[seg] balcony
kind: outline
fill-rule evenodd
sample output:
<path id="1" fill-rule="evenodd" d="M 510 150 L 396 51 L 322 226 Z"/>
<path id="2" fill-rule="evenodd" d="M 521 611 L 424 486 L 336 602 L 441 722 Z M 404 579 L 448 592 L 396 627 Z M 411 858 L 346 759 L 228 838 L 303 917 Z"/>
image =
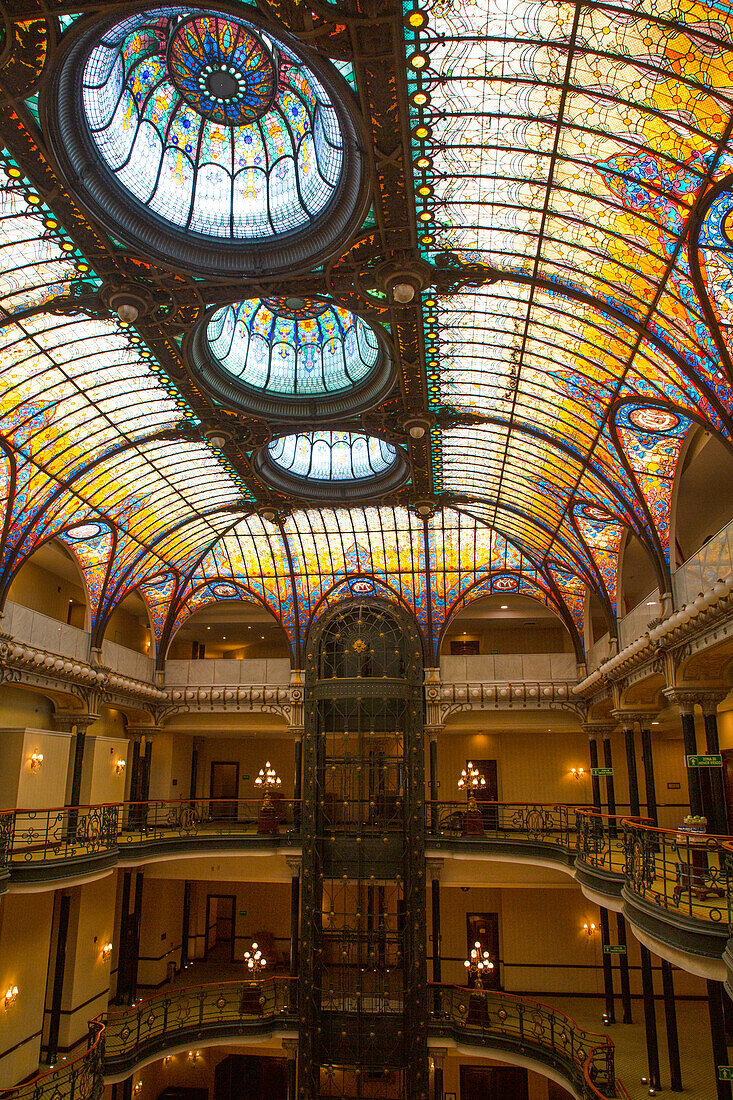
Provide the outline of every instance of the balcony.
<path id="1" fill-rule="evenodd" d="M 263 980 L 172 987 L 130 1007 L 112 1009 L 91 1024 L 87 1049 L 56 1069 L 3 1094 L 6 1100 L 74 1100 L 79 1096 L 101 1095 L 102 1086 L 122 1080 L 168 1051 L 206 1047 L 228 1038 L 246 1042 L 245 1036 L 273 1035 L 297 1031 L 297 979 L 276 977 Z M 481 1053 L 516 1055 L 541 1069 L 549 1068 L 563 1076 L 574 1094 L 584 1100 L 599 1100 L 616 1095 L 614 1045 L 607 1036 L 589 1032 L 564 1014 L 529 998 L 492 991 L 439 985 L 428 987 L 431 1005 L 430 1038 L 450 1038 Z"/>
<path id="2" fill-rule="evenodd" d="M 285 686 L 290 684 L 291 663 L 288 658 L 254 659 L 206 659 L 196 660 L 167 660 L 165 666 L 165 681 L 166 687 L 252 684 Z"/>
<path id="3" fill-rule="evenodd" d="M 575 653 L 559 652 L 555 653 L 443 656 L 440 660 L 441 680 L 449 683 L 526 681 L 533 682 L 574 682 L 578 679 Z"/>

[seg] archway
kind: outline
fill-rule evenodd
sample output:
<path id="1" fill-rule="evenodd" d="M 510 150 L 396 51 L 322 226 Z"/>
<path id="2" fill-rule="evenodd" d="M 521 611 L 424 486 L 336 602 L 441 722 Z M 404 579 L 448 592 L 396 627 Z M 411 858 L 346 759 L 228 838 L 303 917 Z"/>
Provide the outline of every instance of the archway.
<path id="1" fill-rule="evenodd" d="M 51 539 L 43 544 L 24 560 L 13 580 L 8 593 L 8 601 L 30 609 L 58 621 L 84 630 L 89 629 L 89 608 L 87 591 L 82 571 L 74 555 L 57 539 Z"/>
<path id="2" fill-rule="evenodd" d="M 291 653 L 289 641 L 282 625 L 271 612 L 258 601 L 238 600 L 219 600 L 209 603 L 185 618 L 172 638 L 166 655 L 168 660 L 215 659 L 251 659 L 290 658 Z"/>

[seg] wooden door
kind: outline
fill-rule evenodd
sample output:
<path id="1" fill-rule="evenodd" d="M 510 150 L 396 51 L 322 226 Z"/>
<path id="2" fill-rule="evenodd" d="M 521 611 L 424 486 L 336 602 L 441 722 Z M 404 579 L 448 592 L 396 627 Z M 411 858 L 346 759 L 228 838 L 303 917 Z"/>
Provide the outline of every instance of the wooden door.
<path id="1" fill-rule="evenodd" d="M 485 780 L 485 785 L 469 790 L 469 797 L 472 793 L 481 810 L 484 828 L 494 830 L 498 829 L 498 812 L 496 804 L 498 797 L 498 777 L 496 760 L 477 760 L 473 758 L 471 762 Z"/>
<path id="2" fill-rule="evenodd" d="M 528 1075 L 526 1069 L 509 1066 L 473 1066 L 461 1065 L 460 1070 L 460 1100 L 528 1100 Z"/>
<path id="3" fill-rule="evenodd" d="M 485 989 L 500 989 L 499 924 L 498 913 L 466 913 L 467 937 L 466 943 L 467 951 L 466 958 L 469 958 L 471 949 L 479 942 L 482 950 L 488 950 L 490 959 L 494 964 L 494 969 L 484 974 L 482 980 Z M 472 979 L 468 984 L 473 985 Z"/>
<path id="4" fill-rule="evenodd" d="M 216 761 L 211 763 L 210 788 L 210 818 L 218 820 L 236 820 L 237 814 L 238 783 L 239 765 L 237 761 Z"/>
<path id="5" fill-rule="evenodd" d="M 235 936 L 235 895 L 207 895 L 206 912 L 206 943 L 205 958 L 210 961 L 232 962 L 234 958 Z"/>
<path id="6" fill-rule="evenodd" d="M 723 769 L 724 796 L 726 801 L 727 815 L 728 822 L 733 826 L 733 749 L 726 749 L 721 752 Z M 700 769 L 705 772 L 708 769 Z"/>

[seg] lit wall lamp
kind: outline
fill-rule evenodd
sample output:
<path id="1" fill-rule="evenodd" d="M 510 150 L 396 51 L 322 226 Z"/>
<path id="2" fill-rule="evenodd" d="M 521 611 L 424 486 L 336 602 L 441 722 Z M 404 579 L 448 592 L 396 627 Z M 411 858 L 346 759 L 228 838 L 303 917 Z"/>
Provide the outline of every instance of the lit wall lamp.
<path id="1" fill-rule="evenodd" d="M 166 1055 L 163 1059 L 163 1063 L 164 1067 L 168 1067 L 171 1063 L 173 1060 L 173 1056 L 171 1055 Z"/>
<path id="2" fill-rule="evenodd" d="M 126 759 L 118 758 L 115 762 L 115 771 L 117 775 L 122 774 L 126 766 Z"/>
<path id="3" fill-rule="evenodd" d="M 30 769 L 32 773 L 37 773 L 40 769 L 43 763 L 44 757 L 43 753 L 35 752 L 30 756 Z"/>
<path id="4" fill-rule="evenodd" d="M 9 986 L 4 996 L 4 1006 L 6 1011 L 13 1005 L 17 999 L 19 991 L 17 985 Z"/>
<path id="5" fill-rule="evenodd" d="M 574 767 L 570 769 L 570 773 L 574 779 L 578 780 L 582 780 L 585 776 L 585 769 L 582 767 Z"/>
<path id="6" fill-rule="evenodd" d="M 196 1063 L 201 1059 L 201 1050 L 189 1050 L 187 1056 L 189 1061 Z"/>
<path id="7" fill-rule="evenodd" d="M 139 1094 L 142 1090 L 143 1084 L 142 1086 L 142 1081 L 138 1081 L 135 1085 L 133 1090 L 135 1094 Z"/>
<path id="8" fill-rule="evenodd" d="M 594 935 L 597 931 L 597 927 L 595 923 L 586 921 L 583 926 L 583 929 L 586 935 L 590 937 Z"/>
<path id="9" fill-rule="evenodd" d="M 109 960 L 112 954 L 113 946 L 112 942 L 106 942 L 103 946 L 101 952 L 102 961 L 106 962 Z"/>

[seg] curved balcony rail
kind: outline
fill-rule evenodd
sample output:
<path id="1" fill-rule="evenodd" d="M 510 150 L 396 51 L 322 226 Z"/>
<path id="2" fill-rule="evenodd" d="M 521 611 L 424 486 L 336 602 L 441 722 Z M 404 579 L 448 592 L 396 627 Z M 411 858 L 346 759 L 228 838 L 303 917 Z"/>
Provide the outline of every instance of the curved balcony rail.
<path id="1" fill-rule="evenodd" d="M 733 876 L 732 852 L 729 846 L 730 838 L 680 830 L 663 830 L 646 823 L 624 820 L 622 835 L 625 865 L 625 896 L 637 898 L 667 913 L 731 929 L 732 908 L 731 887 Z"/>
<path id="2" fill-rule="evenodd" d="M 0 1092 L 1 1100 L 100 1100 L 104 1090 L 103 1067 L 105 1025 L 93 1020 L 89 1025 L 89 1032 L 85 1049 L 69 1060 L 35 1077 L 16 1088 Z"/>
<path id="3" fill-rule="evenodd" d="M 167 1049 L 192 1042 L 199 1043 L 238 1034 L 259 1033 L 281 1028 L 297 1029 L 297 978 L 272 977 L 261 981 L 229 982 L 172 988 L 131 1006 L 112 1010 L 98 1019 L 105 1027 L 104 1073 L 109 1076 L 132 1070 L 137 1064 Z"/>
<path id="4" fill-rule="evenodd" d="M 524 997 L 491 991 L 444 986 L 433 986 L 433 1018 L 431 1033 L 449 1036 L 461 1042 L 508 1051 L 518 1051 L 556 1070 L 564 1076 L 584 1099 L 615 1096 L 614 1044 L 608 1036 L 588 1032 L 563 1013 L 541 1003 Z"/>
<path id="5" fill-rule="evenodd" d="M 626 851 L 624 841 L 624 823 L 632 820 L 626 815 L 606 815 L 590 809 L 581 808 L 577 810 L 575 835 L 576 851 L 576 862 L 584 865 L 604 875 L 618 878 L 620 885 L 626 874 Z M 650 819 L 639 819 L 651 823 Z"/>
<path id="6" fill-rule="evenodd" d="M 504 849 L 527 848 L 538 854 L 548 854 L 567 863 L 573 860 L 575 851 L 576 817 L 579 807 L 570 804 L 486 802 L 468 804 L 465 800 L 461 802 L 431 802 L 427 804 L 428 847 L 459 842 L 468 846 L 486 846 L 487 840 L 493 848 Z"/>
<path id="7" fill-rule="evenodd" d="M 265 980 L 173 987 L 128 1007 L 113 1009 L 90 1024 L 89 1046 L 81 1055 L 3 1096 L 11 1100 L 94 1100 L 102 1094 L 103 1077 L 113 1078 L 132 1072 L 137 1066 L 169 1050 L 240 1035 L 297 1029 L 297 978 L 274 977 Z M 561 1012 L 529 998 L 491 991 L 435 984 L 431 989 L 433 1012 L 430 1028 L 432 1035 L 453 1037 L 462 1043 L 527 1056 L 561 1074 L 584 1100 L 600 1100 L 615 1096 L 614 1046 L 609 1037 L 590 1033 Z M 385 1009 L 374 1006 L 359 1010 L 381 1012 Z"/>
<path id="8" fill-rule="evenodd" d="M 0 868 L 5 866 L 12 876 L 29 878 L 38 873 L 51 877 L 68 874 L 71 863 L 106 865 L 128 855 L 188 848 L 195 837 L 195 848 L 215 848 L 230 843 L 254 845 L 291 840 L 295 834 L 299 811 L 299 803 L 275 797 L 266 803 L 262 798 L 252 800 L 200 799 L 164 800 L 46 809 L 19 809 L 0 812 Z"/>

